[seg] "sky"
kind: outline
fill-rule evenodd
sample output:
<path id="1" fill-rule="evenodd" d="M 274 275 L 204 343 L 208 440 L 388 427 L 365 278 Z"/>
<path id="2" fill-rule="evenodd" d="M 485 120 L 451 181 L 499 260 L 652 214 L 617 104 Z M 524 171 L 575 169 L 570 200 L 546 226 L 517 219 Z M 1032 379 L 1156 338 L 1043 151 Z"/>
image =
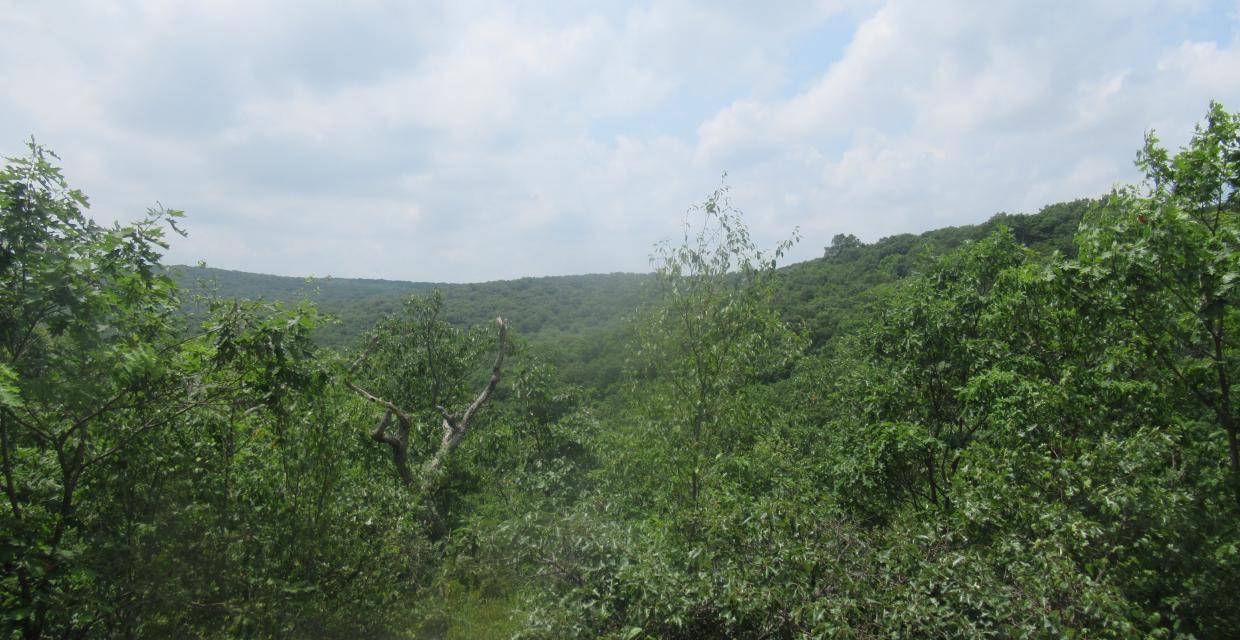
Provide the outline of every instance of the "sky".
<path id="1" fill-rule="evenodd" d="M 799 231 L 802 239 L 787 257 L 794 262 L 817 257 L 836 233 L 851 233 L 870 243 L 885 236 L 982 221 L 998 212 L 1032 212 L 1049 203 L 1098 195 L 1138 178 L 1132 159 L 1150 129 L 1173 149 L 1185 144 L 1212 99 L 1240 111 L 1240 0 L 1097 0 L 1014 2 L 875 0 L 549 3 L 213 0 L 209 2 L 0 0 L 0 156 L 20 155 L 30 135 L 60 155 L 68 181 L 91 197 L 91 215 L 101 222 L 136 219 L 155 205 L 185 210 L 188 238 L 175 238 L 165 261 L 275 274 L 460 282 L 648 269 L 652 244 L 682 235 L 687 209 L 725 183 L 759 244 L 769 247 Z"/>

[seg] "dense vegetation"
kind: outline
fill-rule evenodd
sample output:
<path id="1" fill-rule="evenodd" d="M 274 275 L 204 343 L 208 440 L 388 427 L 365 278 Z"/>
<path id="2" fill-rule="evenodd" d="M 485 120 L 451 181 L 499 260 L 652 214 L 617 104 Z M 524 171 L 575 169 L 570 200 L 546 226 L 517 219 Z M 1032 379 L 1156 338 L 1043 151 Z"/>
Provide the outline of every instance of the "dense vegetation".
<path id="1" fill-rule="evenodd" d="M 869 245 L 840 234 L 817 261 L 776 268 L 786 245 L 759 251 L 723 189 L 692 210 L 684 241 L 657 246 L 650 276 L 618 275 L 445 286 L 338 280 L 307 282 L 214 271 L 215 289 L 190 283 L 205 271 L 160 266 L 160 251 L 181 212 L 156 209 L 134 225 L 100 227 L 82 213 L 86 205 L 37 145 L 0 172 L 0 623 L 7 637 L 518 637 L 522 638 L 1231 637 L 1240 625 L 1240 466 L 1235 383 L 1240 322 L 1240 117 L 1214 104 L 1188 146 L 1173 155 L 1150 134 L 1137 160 L 1147 179 L 1105 197 Z"/>
<path id="2" fill-rule="evenodd" d="M 167 271 L 187 294 L 187 310 L 196 318 L 205 315 L 205 297 L 263 300 L 291 304 L 304 300 L 312 300 L 326 319 L 313 332 L 316 344 L 343 350 L 355 345 L 364 333 L 386 316 L 399 311 L 410 294 L 426 296 L 437 290 L 444 295 L 443 319 L 456 326 L 466 327 L 486 323 L 500 315 L 511 318 L 514 330 L 536 346 L 541 356 L 558 366 L 570 379 L 591 387 L 609 388 L 619 381 L 623 366 L 623 354 L 615 347 L 631 335 L 630 320 L 640 304 L 642 286 L 649 276 L 624 273 L 536 278 L 473 284 L 422 283 L 340 278 L 303 279 L 246 273 L 203 267 L 174 266 Z"/>
<path id="3" fill-rule="evenodd" d="M 499 315 L 508 316 L 522 339 L 530 343 L 542 359 L 554 365 L 563 381 L 593 389 L 610 390 L 622 379 L 625 345 L 635 339 L 634 324 L 644 293 L 655 284 L 651 275 L 623 273 L 534 278 L 473 284 L 428 283 L 340 278 L 295 278 L 239 272 L 205 267 L 173 266 L 167 271 L 182 289 L 188 312 L 196 316 L 205 315 L 205 297 L 272 301 L 293 304 L 309 299 L 325 317 L 312 336 L 318 345 L 347 350 L 385 316 L 398 310 L 410 294 L 426 295 L 439 290 L 444 296 L 443 320 L 462 328 L 485 323 Z M 809 334 L 817 348 L 843 327 L 854 327 L 863 318 L 862 307 L 875 300 L 879 285 L 895 282 L 926 264 L 927 259 L 955 248 L 965 241 L 982 239 L 1001 226 L 1009 228 L 1018 242 L 1047 254 L 1054 250 L 1074 256 L 1073 235 L 1091 201 L 1081 200 L 1048 206 L 1036 214 L 998 214 L 984 224 L 941 229 L 918 235 L 902 234 L 866 246 L 852 236 L 838 235 L 821 258 L 780 268 L 774 277 L 776 292 L 772 300 L 785 321 Z"/>

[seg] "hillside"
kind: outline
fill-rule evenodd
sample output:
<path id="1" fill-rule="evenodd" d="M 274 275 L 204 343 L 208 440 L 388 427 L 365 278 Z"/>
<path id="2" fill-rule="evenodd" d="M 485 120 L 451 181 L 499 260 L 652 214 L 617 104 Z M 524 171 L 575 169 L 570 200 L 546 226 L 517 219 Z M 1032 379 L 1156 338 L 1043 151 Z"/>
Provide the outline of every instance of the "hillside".
<path id="1" fill-rule="evenodd" d="M 953 637 L 1230 638 L 1240 625 L 1240 426 L 1234 390 L 1240 373 L 1240 204 L 1230 187 L 1240 180 L 1240 118 L 1213 103 L 1207 123 L 1175 157 L 1147 139 L 1143 166 L 1150 189 L 1120 188 L 1100 205 L 1082 200 L 963 226 L 865 243 L 840 233 L 816 259 L 778 269 L 753 242 L 739 212 L 717 190 L 682 244 L 651 259 L 653 273 L 541 278 L 463 285 L 332 279 L 307 281 L 215 270 L 164 267 L 157 261 L 180 212 L 155 210 L 128 226 L 97 226 L 39 147 L 0 174 L 0 452 L 6 508 L 0 515 L 0 600 L 7 637 L 422 638 L 620 639 Z M 208 303 L 194 292 L 318 304 Z M 202 316 L 205 331 L 187 331 L 185 312 Z M 515 330 L 487 321 L 503 313 Z"/>
<path id="2" fill-rule="evenodd" d="M 440 289 L 445 294 L 445 319 L 456 325 L 482 324 L 502 314 L 521 336 L 554 352 L 575 351 L 609 339 L 643 302 L 643 285 L 651 280 L 649 275 L 624 273 L 528 278 L 467 284 L 438 283 L 348 278 L 295 278 L 204 267 L 175 266 L 170 269 L 180 285 L 192 293 L 213 292 L 221 297 L 289 302 L 308 299 L 339 322 L 320 328 L 317 339 L 322 346 L 348 347 L 383 315 L 396 311 L 404 297 Z M 775 304 L 785 319 L 806 330 L 818 345 L 855 323 L 858 309 L 871 299 L 867 292 L 913 273 L 930 258 L 955 249 L 965 241 L 982 239 L 1002 224 L 1010 228 L 1018 242 L 1041 251 L 1074 254 L 1073 235 L 1090 201 L 1084 199 L 1047 206 L 1033 214 L 997 214 L 981 224 L 942 228 L 920 234 L 900 234 L 867 245 L 850 236 L 838 236 L 820 258 L 786 266 L 779 271 Z M 571 358 L 563 353 L 556 359 L 563 365 Z"/>
<path id="3" fill-rule="evenodd" d="M 648 276 L 623 273 L 533 278 L 465 284 L 417 282 L 346 278 L 300 278 L 259 274 L 200 266 L 194 267 L 180 265 L 169 268 L 179 285 L 192 294 L 213 293 L 223 298 L 256 299 L 285 302 L 308 300 L 315 302 L 321 311 L 340 321 L 322 330 L 318 340 L 326 346 L 347 346 L 383 315 L 397 310 L 402 300 L 412 294 L 427 294 L 437 289 L 445 294 L 445 318 L 454 324 L 467 325 L 483 323 L 501 315 L 510 319 L 518 332 L 529 337 L 549 333 L 582 333 L 632 311 L 639 305 L 641 284 Z"/>
<path id="4" fill-rule="evenodd" d="M 863 318 L 858 312 L 882 290 L 882 286 L 900 280 L 929 265 L 932 258 L 959 248 L 965 241 L 977 241 L 989 235 L 1002 225 L 1010 228 L 1017 242 L 1045 254 L 1057 251 L 1066 256 L 1074 256 L 1076 252 L 1073 239 L 1084 214 L 1095 201 L 1086 198 L 1049 205 L 1032 214 L 999 213 L 981 224 L 942 228 L 919 234 L 900 234 L 866 245 L 849 236 L 839 235 L 826 247 L 822 258 L 791 265 L 781 270 L 775 303 L 784 319 L 808 332 L 816 346 L 821 346 L 834 335 L 854 329 Z"/>
<path id="5" fill-rule="evenodd" d="M 333 320 L 317 329 L 314 340 L 324 347 L 349 348 L 383 316 L 398 311 L 404 299 L 413 294 L 425 295 L 437 289 L 444 293 L 444 320 L 461 327 L 487 323 L 499 315 L 508 319 L 518 338 L 535 346 L 542 358 L 558 367 L 564 379 L 595 388 L 607 388 L 620 378 L 624 360 L 619 348 L 632 334 L 627 321 L 641 304 L 643 284 L 651 279 L 646 275 L 622 273 L 534 278 L 466 284 L 434 283 L 338 278 L 294 278 L 203 267 L 173 266 L 169 271 L 187 293 L 186 298 L 209 293 L 223 298 L 258 299 L 290 303 L 308 299 Z M 188 304 L 191 315 L 203 311 L 198 304 Z"/>

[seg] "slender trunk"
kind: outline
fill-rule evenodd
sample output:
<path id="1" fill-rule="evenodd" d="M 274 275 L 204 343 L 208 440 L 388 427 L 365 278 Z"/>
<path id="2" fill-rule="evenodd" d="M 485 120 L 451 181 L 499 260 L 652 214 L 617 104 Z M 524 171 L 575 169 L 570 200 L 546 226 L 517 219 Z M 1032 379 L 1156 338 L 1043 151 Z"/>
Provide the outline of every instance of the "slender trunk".
<path id="1" fill-rule="evenodd" d="M 1217 417 L 1226 434 L 1228 442 L 1229 470 L 1229 479 L 1236 494 L 1237 502 L 1240 502 L 1240 444 L 1237 437 L 1237 427 L 1231 401 L 1230 378 L 1228 374 L 1224 333 L 1225 329 L 1225 319 L 1221 317 L 1211 322 L 1208 328 L 1213 344 L 1213 358 L 1220 397 L 1214 407 Z"/>
<path id="2" fill-rule="evenodd" d="M 695 510 L 698 503 L 700 492 L 701 434 L 704 418 L 699 411 L 694 420 L 692 437 L 693 436 L 692 448 L 693 452 L 691 463 L 691 505 Z"/>
<path id="3" fill-rule="evenodd" d="M 1228 414 L 1225 426 L 1228 438 L 1230 459 L 1230 469 L 1234 477 L 1240 480 L 1240 455 L 1238 455 L 1238 449 L 1236 427 L 1234 423 L 1234 419 Z"/>
<path id="4" fill-rule="evenodd" d="M 1211 332 L 1213 340 L 1215 367 L 1221 397 L 1216 411 L 1228 437 L 1229 453 L 1229 465 L 1233 480 L 1240 480 L 1240 449 L 1237 442 L 1237 427 L 1231 404 L 1230 381 L 1226 364 L 1223 322 L 1220 318 L 1217 322 L 1217 329 Z"/>
<path id="5" fill-rule="evenodd" d="M 21 522 L 23 515 L 20 501 L 17 495 L 12 464 L 12 457 L 10 453 L 9 430 L 10 423 L 5 413 L 0 412 L 0 457 L 3 461 L 4 489 L 9 501 L 14 521 Z M 31 581 L 27 569 L 23 566 L 17 566 L 16 571 L 20 592 L 21 603 L 32 609 L 34 604 Z M 28 638 L 32 637 L 37 638 L 42 633 L 34 627 L 33 620 L 28 618 L 24 623 L 23 636 Z"/>
<path id="6" fill-rule="evenodd" d="M 1218 373 L 1219 384 L 1222 397 L 1218 410 L 1219 419 L 1227 434 L 1229 449 L 1229 466 L 1234 479 L 1240 480 L 1240 448 L 1237 441 L 1237 427 L 1230 400 L 1230 383 L 1224 367 L 1218 366 Z"/>
<path id="7" fill-rule="evenodd" d="M 71 455 L 61 451 L 57 452 L 62 472 L 62 483 L 61 498 L 58 506 L 57 521 L 48 544 L 49 550 L 48 556 L 54 557 L 59 550 L 64 537 L 70 526 L 70 520 L 75 508 L 74 500 L 76 489 L 83 470 L 88 441 L 87 423 L 82 422 L 75 428 L 79 431 L 78 440 Z M 49 604 L 44 600 L 40 600 L 34 608 L 33 624 L 28 625 L 25 630 L 27 638 L 38 638 L 42 636 L 49 611 Z M 52 578 L 62 568 L 57 566 L 48 570 L 37 586 L 37 592 L 49 592 Z"/>

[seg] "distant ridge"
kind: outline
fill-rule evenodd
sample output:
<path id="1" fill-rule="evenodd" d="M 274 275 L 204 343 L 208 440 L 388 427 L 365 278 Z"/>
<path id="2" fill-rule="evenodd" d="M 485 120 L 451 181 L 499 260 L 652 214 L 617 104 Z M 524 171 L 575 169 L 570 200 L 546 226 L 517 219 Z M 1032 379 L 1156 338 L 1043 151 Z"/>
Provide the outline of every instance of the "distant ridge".
<path id="1" fill-rule="evenodd" d="M 323 345 L 340 347 L 349 345 L 383 315 L 397 310 L 404 299 L 411 294 L 428 294 L 437 289 L 445 295 L 445 320 L 462 325 L 485 323 L 500 315 L 508 318 L 517 332 L 534 341 L 544 334 L 580 334 L 615 321 L 631 313 L 640 304 L 642 283 L 650 279 L 650 275 L 624 273 L 534 277 L 469 284 L 420 282 L 351 278 L 302 278 L 259 274 L 215 268 L 177 265 L 168 268 L 180 285 L 191 293 L 213 292 L 221 297 L 289 302 L 306 299 L 315 302 L 321 311 L 339 319 L 339 324 L 325 327 L 318 338 Z"/>
<path id="2" fill-rule="evenodd" d="M 589 350 L 602 336 L 630 330 L 621 326 L 641 303 L 643 284 L 653 280 L 650 274 L 621 273 L 534 277 L 465 284 L 334 277 L 308 278 L 268 275 L 206 267 L 170 266 L 174 278 L 191 293 L 213 292 L 223 297 L 289 302 L 306 299 L 315 302 L 321 311 L 340 320 L 322 329 L 317 338 L 323 346 L 348 347 L 383 315 L 396 311 L 407 296 L 441 290 L 445 296 L 445 320 L 462 325 L 486 323 L 502 314 L 517 332 L 532 343 Z M 998 214 L 983 223 L 888 237 L 868 245 L 842 235 L 840 244 L 824 247 L 824 257 L 781 267 L 774 303 L 788 321 L 805 330 L 818 346 L 860 321 L 859 310 L 871 299 L 870 290 L 898 281 L 916 270 L 928 257 L 952 250 L 964 242 L 983 238 L 1004 224 L 1018 241 L 1039 251 L 1073 252 L 1073 237 L 1084 214 L 1095 200 L 1083 199 L 1045 206 L 1036 214 Z"/>

